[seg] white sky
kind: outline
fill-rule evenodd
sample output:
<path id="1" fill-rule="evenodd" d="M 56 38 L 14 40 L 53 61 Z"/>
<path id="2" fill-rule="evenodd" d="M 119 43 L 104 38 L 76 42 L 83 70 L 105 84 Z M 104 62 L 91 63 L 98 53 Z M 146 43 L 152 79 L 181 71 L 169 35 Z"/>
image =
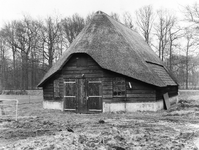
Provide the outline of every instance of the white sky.
<path id="1" fill-rule="evenodd" d="M 196 0 L 0 0 L 0 27 L 2 27 L 4 23 L 9 22 L 7 21 L 15 20 L 23 18 L 24 15 L 28 15 L 32 17 L 37 19 L 40 18 L 44 18 L 48 16 L 56 16 L 58 15 L 62 17 L 70 16 L 75 13 L 79 13 L 82 17 L 86 17 L 88 13 L 95 12 L 99 10 L 100 10 L 108 14 L 112 13 L 110 12 L 115 12 L 119 14 L 122 14 L 127 11 L 131 13 L 132 14 L 134 14 L 135 10 L 136 10 L 143 6 L 148 5 L 152 5 L 154 9 L 165 8 L 169 9 L 170 10 L 174 13 L 179 16 L 181 10 L 182 10 L 183 6 L 195 4 Z"/>

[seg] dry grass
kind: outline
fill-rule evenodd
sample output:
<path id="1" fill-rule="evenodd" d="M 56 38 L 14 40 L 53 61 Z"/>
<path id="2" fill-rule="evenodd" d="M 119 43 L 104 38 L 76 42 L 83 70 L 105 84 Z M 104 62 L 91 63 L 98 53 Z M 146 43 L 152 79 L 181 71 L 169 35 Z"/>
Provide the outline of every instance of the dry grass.
<path id="1" fill-rule="evenodd" d="M 179 93 L 179 99 L 186 100 L 194 100 L 199 101 L 199 90 L 180 90 Z"/>
<path id="2" fill-rule="evenodd" d="M 195 138 L 199 137 L 199 128 L 197 125 L 199 122 L 199 110 L 196 106 L 197 101 L 187 101 L 185 100 L 177 106 L 177 109 L 173 109 L 169 111 L 151 112 L 144 112 L 126 113 L 122 112 L 118 113 L 88 114 L 79 114 L 62 112 L 57 110 L 44 110 L 42 107 L 42 103 L 32 103 L 19 105 L 19 121 L 13 121 L 9 120 L 5 121 L 1 120 L 0 127 L 0 145 L 4 145 L 0 150 L 9 149 L 70 149 L 68 150 L 77 149 L 104 149 L 102 150 L 111 149 L 117 149 L 117 147 L 123 148 L 127 150 L 134 149 L 176 149 L 197 149 L 194 143 Z M 69 129 L 73 130 L 74 132 L 69 132 Z M 6 146 L 5 145 L 11 143 Z"/>

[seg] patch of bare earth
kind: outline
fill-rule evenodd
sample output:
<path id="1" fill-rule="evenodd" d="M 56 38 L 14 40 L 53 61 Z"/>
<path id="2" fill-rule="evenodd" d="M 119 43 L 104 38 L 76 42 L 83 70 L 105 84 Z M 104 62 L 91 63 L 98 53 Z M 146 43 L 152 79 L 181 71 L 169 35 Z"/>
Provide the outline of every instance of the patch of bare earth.
<path id="1" fill-rule="evenodd" d="M 174 108 L 169 111 L 162 111 L 154 113 L 152 112 L 146 112 L 126 113 L 122 112 L 118 113 L 92 114 L 81 114 L 69 113 L 52 110 L 42 110 L 42 103 L 19 105 L 19 121 L 7 120 L 0 120 L 0 150 L 31 150 L 35 149 L 40 150 L 52 150 L 50 149 L 59 150 L 91 150 L 95 149 L 102 150 L 123 150 L 121 149 L 130 150 L 162 150 L 167 149 L 172 150 L 197 150 L 197 141 L 199 138 L 199 104 L 195 101 L 180 100 L 179 104 Z"/>

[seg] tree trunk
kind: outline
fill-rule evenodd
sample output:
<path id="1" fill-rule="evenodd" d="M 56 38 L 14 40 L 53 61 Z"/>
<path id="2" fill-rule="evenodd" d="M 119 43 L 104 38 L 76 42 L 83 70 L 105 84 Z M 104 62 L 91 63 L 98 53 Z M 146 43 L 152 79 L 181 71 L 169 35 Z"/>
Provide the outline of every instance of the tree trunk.
<path id="1" fill-rule="evenodd" d="M 28 59 L 28 55 L 26 52 L 25 57 L 25 73 L 24 71 L 25 75 L 25 90 L 28 90 L 29 88 L 29 68 Z"/>
<path id="2" fill-rule="evenodd" d="M 13 89 L 17 90 L 16 89 L 16 63 L 15 52 L 16 52 L 14 47 L 12 47 L 13 57 Z"/>
<path id="3" fill-rule="evenodd" d="M 169 50 L 169 66 L 171 73 L 173 69 L 172 62 L 172 46 L 173 42 L 171 40 Z"/>
<path id="4" fill-rule="evenodd" d="M 49 59 L 48 60 L 49 68 L 51 68 L 53 64 L 53 48 L 52 44 L 53 46 L 52 42 L 50 45 L 49 43 L 49 51 L 48 49 L 49 53 Z"/>
<path id="5" fill-rule="evenodd" d="M 23 54 L 21 54 L 21 56 L 22 58 L 21 58 L 21 79 L 20 79 L 21 81 L 20 81 L 20 88 L 21 90 L 24 90 L 24 80 L 23 80 L 24 79 L 24 73 L 23 73 L 23 70 L 24 70 L 24 57 L 23 57 Z M 22 52 L 21 52 L 22 53 Z"/>
<path id="6" fill-rule="evenodd" d="M 189 76 L 188 69 L 188 58 L 189 54 L 188 56 L 189 52 L 188 54 L 189 50 L 189 39 L 188 41 L 186 51 L 186 75 L 185 79 L 186 85 L 186 89 L 188 89 L 188 80 Z"/>

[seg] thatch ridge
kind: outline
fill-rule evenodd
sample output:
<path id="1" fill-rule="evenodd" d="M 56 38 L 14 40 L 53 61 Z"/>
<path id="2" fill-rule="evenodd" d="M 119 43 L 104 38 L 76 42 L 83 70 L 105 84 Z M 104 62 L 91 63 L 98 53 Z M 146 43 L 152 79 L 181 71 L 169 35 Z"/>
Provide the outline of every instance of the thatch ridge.
<path id="1" fill-rule="evenodd" d="M 161 61 L 144 40 L 139 34 L 123 25 L 104 13 L 96 13 L 91 20 L 80 33 L 67 50 L 63 54 L 63 55 L 58 61 L 46 74 L 38 86 L 42 86 L 43 83 L 50 77 L 63 67 L 67 62 L 71 54 L 78 53 L 85 53 L 92 57 L 102 68 L 136 79 L 146 83 L 161 87 L 167 86 L 167 84 L 162 81 L 158 75 L 146 62 L 146 61 L 154 63 L 160 65 L 164 66 Z"/>

